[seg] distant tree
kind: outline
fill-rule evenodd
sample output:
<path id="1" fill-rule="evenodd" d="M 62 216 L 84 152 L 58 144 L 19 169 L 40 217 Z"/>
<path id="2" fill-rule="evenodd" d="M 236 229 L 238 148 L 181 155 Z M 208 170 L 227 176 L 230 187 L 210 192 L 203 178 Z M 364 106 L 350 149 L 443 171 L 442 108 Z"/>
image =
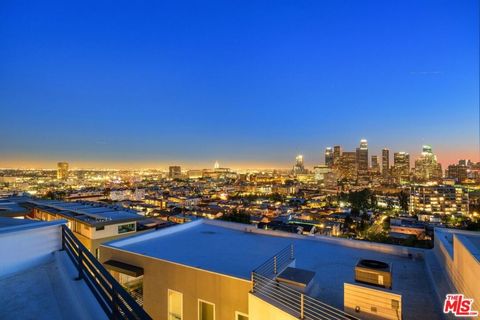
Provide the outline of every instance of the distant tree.
<path id="1" fill-rule="evenodd" d="M 348 230 L 352 224 L 353 223 L 353 219 L 349 216 L 351 215 L 347 215 L 344 220 L 344 229 Z"/>
<path id="2" fill-rule="evenodd" d="M 55 194 L 54 192 L 50 190 L 50 191 L 47 192 L 44 197 L 45 199 L 49 199 L 54 200 L 55 198 Z"/>
<path id="3" fill-rule="evenodd" d="M 370 209 L 374 208 L 376 205 L 376 198 L 370 189 L 364 189 L 360 191 L 350 192 L 348 196 L 352 209 L 357 209 L 360 211 L 366 212 Z"/>
<path id="4" fill-rule="evenodd" d="M 400 206 L 403 211 L 407 212 L 409 208 L 409 194 L 403 190 L 398 194 L 398 198 Z"/>
<path id="5" fill-rule="evenodd" d="M 248 224 L 250 224 L 251 218 L 249 214 L 242 210 L 238 212 L 235 208 L 231 213 L 224 214 L 220 219 L 220 220 L 234 222 Z"/>
<path id="6" fill-rule="evenodd" d="M 387 206 L 387 210 L 393 210 L 394 206 L 393 200 L 391 198 L 387 198 L 386 200 Z"/>

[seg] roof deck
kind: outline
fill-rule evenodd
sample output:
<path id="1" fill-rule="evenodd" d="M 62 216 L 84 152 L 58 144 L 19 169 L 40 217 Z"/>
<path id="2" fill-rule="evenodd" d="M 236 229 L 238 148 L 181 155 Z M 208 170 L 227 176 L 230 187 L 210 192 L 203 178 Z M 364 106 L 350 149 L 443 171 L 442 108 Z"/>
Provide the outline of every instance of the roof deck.
<path id="1" fill-rule="evenodd" d="M 351 240 L 321 237 L 307 237 L 289 233 L 266 231 L 254 229 L 250 226 L 214 221 L 202 220 L 110 243 L 106 245 L 134 253 L 248 280 L 252 271 L 288 245 L 293 244 L 296 267 L 315 272 L 315 276 L 307 294 L 339 309 L 343 309 L 344 283 L 354 283 L 354 268 L 359 259 L 372 259 L 390 263 L 393 267 L 393 285 L 392 292 L 401 294 L 403 299 L 404 315 L 408 318 L 421 315 L 432 319 L 439 318 L 441 309 L 435 297 L 432 283 L 427 272 L 425 263 L 421 256 L 422 250 L 391 246 Z"/>
<path id="2" fill-rule="evenodd" d="M 0 319 L 47 319 L 51 320 L 60 319 L 108 319 L 100 307 L 84 282 L 75 280 L 76 274 L 75 269 L 64 253 L 58 252 L 47 261 L 21 272 L 0 278 L 0 286 L 5 294 L 0 294 Z"/>
<path id="3" fill-rule="evenodd" d="M 52 200 L 39 200 L 35 201 L 27 201 L 30 203 L 43 210 L 69 218 L 71 218 L 92 226 L 100 226 L 119 223 L 142 220 L 144 217 L 136 213 L 135 211 L 116 206 L 111 206 L 103 204 L 84 201 L 76 202 L 68 202 Z"/>

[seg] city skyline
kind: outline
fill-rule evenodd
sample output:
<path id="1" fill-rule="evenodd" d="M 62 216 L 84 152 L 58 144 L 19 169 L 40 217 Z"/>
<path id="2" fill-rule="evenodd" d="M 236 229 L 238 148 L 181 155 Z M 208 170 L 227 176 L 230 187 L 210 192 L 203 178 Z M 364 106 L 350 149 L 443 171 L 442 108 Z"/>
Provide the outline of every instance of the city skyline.
<path id="1" fill-rule="evenodd" d="M 266 169 L 283 169 L 287 170 L 291 169 L 296 157 L 301 155 L 306 167 L 311 167 L 321 164 L 325 164 L 325 150 L 331 147 L 333 152 L 333 146 L 340 146 L 343 152 L 355 151 L 354 147 L 346 149 L 345 145 L 335 144 L 324 148 L 321 152 L 314 157 L 304 153 L 292 154 L 288 160 L 281 165 L 277 161 L 277 165 L 265 163 L 246 163 L 231 161 L 223 161 L 226 159 L 213 158 L 209 161 L 201 161 L 190 162 L 183 160 L 173 160 L 166 162 L 159 161 L 147 163 L 139 163 L 129 164 L 128 162 L 122 161 L 108 163 L 80 162 L 75 159 L 54 159 L 40 163 L 33 164 L 25 163 L 16 159 L 17 166 L 9 166 L 7 162 L 0 161 L 0 168 L 5 169 L 56 169 L 57 163 L 65 161 L 72 165 L 71 169 L 75 170 L 80 169 L 109 169 L 122 170 L 149 169 L 168 170 L 168 166 L 179 165 L 184 169 L 202 169 L 216 167 L 219 163 L 230 168 L 243 170 L 248 169 Z M 376 156 L 380 159 L 382 158 L 382 151 L 386 149 L 390 151 L 389 158 L 390 165 L 393 165 L 394 159 L 394 154 L 398 152 L 405 152 L 410 155 L 410 164 L 413 168 L 416 159 L 420 157 L 422 153 L 422 147 L 431 145 L 423 145 L 415 152 L 411 152 L 403 150 L 398 150 L 387 147 L 381 148 L 378 152 L 373 150 L 368 146 L 369 157 Z M 473 162 L 480 162 L 474 158 L 464 157 L 452 158 L 451 162 L 442 161 L 441 156 L 438 156 L 437 150 L 433 147 L 434 154 L 437 155 L 438 162 L 445 168 L 451 164 L 457 164 L 459 160 L 470 160 Z M 371 167 L 371 159 L 368 159 L 369 164 Z M 360 143 L 365 139 L 361 139 Z"/>
<path id="2" fill-rule="evenodd" d="M 1 25 L 4 48 L 1 53 L 0 100 L 2 124 L 0 128 L 0 166 L 51 166 L 58 161 L 78 162 L 78 166 L 164 166 L 175 162 L 203 166 L 217 160 L 232 166 L 289 167 L 291 158 L 300 153 L 305 154 L 307 165 L 319 162 L 324 148 L 334 143 L 343 144 L 345 149 L 354 150 L 360 137 L 366 137 L 378 156 L 382 147 L 409 152 L 414 159 L 424 143 L 432 145 L 443 166 L 463 157 L 479 162 L 478 3 L 474 1 L 423 2 L 406 0 L 399 3 L 371 2 L 372 6 L 352 1 L 348 6 L 333 1 L 316 3 L 241 6 L 233 4 L 201 5 L 191 3 L 184 7 L 177 3 L 130 7 L 127 3 L 119 4 L 112 15 L 110 6 L 96 3 L 87 9 L 70 3 L 52 2 L 25 6 L 12 2 L 4 5 Z"/>

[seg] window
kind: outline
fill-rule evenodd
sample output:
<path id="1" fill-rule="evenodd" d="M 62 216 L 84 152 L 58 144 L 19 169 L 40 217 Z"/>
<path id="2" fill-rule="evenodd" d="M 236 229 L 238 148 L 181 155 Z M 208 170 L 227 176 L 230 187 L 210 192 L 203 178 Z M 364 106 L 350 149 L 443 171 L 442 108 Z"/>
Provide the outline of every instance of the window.
<path id="1" fill-rule="evenodd" d="M 118 233 L 121 234 L 123 233 L 135 231 L 135 223 L 130 223 L 132 224 L 127 224 L 118 226 Z"/>
<path id="2" fill-rule="evenodd" d="M 135 300 L 139 305 L 143 306 L 143 275 L 136 277 L 128 275 L 118 271 L 110 270 L 110 272 L 112 275 L 120 284 Z"/>
<path id="3" fill-rule="evenodd" d="M 96 226 L 96 231 L 100 231 L 105 229 L 105 226 L 98 226 L 97 228 Z"/>
<path id="4" fill-rule="evenodd" d="M 198 320 L 215 320 L 215 305 L 206 301 L 200 300 L 199 298 L 198 305 L 198 311 L 199 317 L 198 315 Z"/>
<path id="5" fill-rule="evenodd" d="M 248 320 L 248 315 L 245 314 L 237 311 L 236 313 L 235 311 L 235 320 Z"/>
<path id="6" fill-rule="evenodd" d="M 168 320 L 182 320 L 183 316 L 183 297 L 182 293 L 172 290 L 168 289 Z"/>

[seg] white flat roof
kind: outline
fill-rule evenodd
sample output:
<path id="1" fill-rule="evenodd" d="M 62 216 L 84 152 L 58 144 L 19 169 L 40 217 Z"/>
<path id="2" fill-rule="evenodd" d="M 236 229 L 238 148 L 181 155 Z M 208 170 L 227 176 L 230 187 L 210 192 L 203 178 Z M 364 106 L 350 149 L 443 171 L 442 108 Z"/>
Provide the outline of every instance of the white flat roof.
<path id="1" fill-rule="evenodd" d="M 359 259 L 375 259 L 393 264 L 393 293 L 402 294 L 405 316 L 420 315 L 432 319 L 440 317 L 441 308 L 435 297 L 433 287 L 426 270 L 425 262 L 421 259 L 408 258 L 408 252 L 422 253 L 422 250 L 405 248 L 344 239 L 320 237 L 310 237 L 280 232 L 267 232 L 257 229 L 252 232 L 245 232 L 245 227 L 251 230 L 252 226 L 205 220 L 193 222 L 108 243 L 104 246 L 116 247 L 134 253 L 249 280 L 252 271 L 288 245 L 293 243 L 296 267 L 313 271 L 317 273 L 307 294 L 338 308 L 343 310 L 343 286 L 345 282 L 354 283 L 354 267 Z"/>

